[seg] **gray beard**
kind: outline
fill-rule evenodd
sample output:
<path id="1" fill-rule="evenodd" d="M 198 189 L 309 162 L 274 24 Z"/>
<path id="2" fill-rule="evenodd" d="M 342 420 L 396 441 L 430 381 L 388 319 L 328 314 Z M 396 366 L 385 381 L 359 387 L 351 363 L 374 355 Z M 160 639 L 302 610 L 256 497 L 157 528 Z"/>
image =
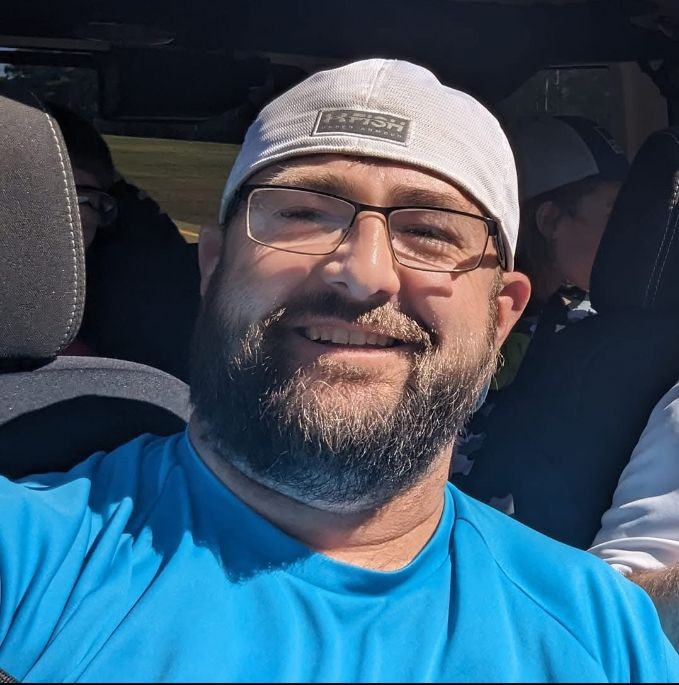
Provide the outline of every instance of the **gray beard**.
<path id="1" fill-rule="evenodd" d="M 211 286 L 197 323 L 192 349 L 191 396 L 202 439 L 215 455 L 262 485 L 314 507 L 334 511 L 359 511 L 377 508 L 409 489 L 424 477 L 472 413 L 495 364 L 494 344 L 497 310 L 493 307 L 483 340 L 459 339 L 446 356 L 435 348 L 428 333 L 386 304 L 378 308 L 348 304 L 334 294 L 289 303 L 264 320 L 247 326 L 237 323 L 232 312 L 220 310 L 219 302 L 230 300 Z M 285 321 L 302 313 L 330 313 L 352 321 L 382 320 L 419 329 L 422 343 L 412 356 L 411 370 L 405 383 L 393 388 L 361 366 L 354 367 L 322 357 L 310 368 L 288 369 L 286 349 L 281 343 Z"/>

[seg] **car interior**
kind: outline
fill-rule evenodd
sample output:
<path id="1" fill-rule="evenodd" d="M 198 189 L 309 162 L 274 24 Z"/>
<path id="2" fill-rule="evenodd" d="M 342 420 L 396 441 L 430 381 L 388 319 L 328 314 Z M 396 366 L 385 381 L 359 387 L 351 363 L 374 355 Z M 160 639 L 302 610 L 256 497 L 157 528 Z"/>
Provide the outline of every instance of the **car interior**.
<path id="1" fill-rule="evenodd" d="M 511 495 L 514 517 L 556 539 L 587 550 L 599 529 L 599 521 L 610 504 L 621 473 L 656 402 L 679 378 L 679 243 L 676 236 L 679 229 L 679 128 L 669 127 L 651 135 L 636 156 L 618 197 L 597 254 L 592 273 L 590 296 L 596 314 L 564 329 L 533 338 L 514 382 L 497 397 L 495 405 L 482 425 L 487 437 L 470 456 L 476 464 L 465 474 L 455 474 L 451 480 L 482 501 L 504 500 Z M 504 485 L 502 491 L 495 491 L 498 481 Z M 558 515 L 552 503 L 560 501 Z"/>
<path id="2" fill-rule="evenodd" d="M 634 164 L 606 229 L 592 274 L 591 298 L 598 315 L 534 346 L 496 419 L 482 456 L 510 472 L 512 461 L 532 453 L 535 481 L 512 485 L 519 519 L 575 546 L 587 546 L 595 533 L 578 519 L 581 500 L 603 512 L 655 401 L 679 378 L 679 289 L 677 182 L 679 170 L 679 5 L 671 0 L 378 0 L 337 4 L 264 0 L 164 0 L 101 2 L 9 2 L 0 31 L 0 87 L 18 87 L 24 95 L 5 95 L 1 101 L 3 148 L 18 152 L 0 159 L 0 276 L 6 285 L 0 300 L 0 390 L 10 413 L 0 417 L 0 470 L 14 477 L 37 470 L 66 468 L 89 452 L 110 447 L 131 432 L 167 431 L 183 424 L 188 412 L 187 378 L 191 330 L 200 303 L 196 245 L 200 224 L 215 222 L 221 189 L 246 130 L 263 104 L 316 70 L 371 56 L 408 59 L 432 69 L 443 82 L 477 96 L 508 126 L 515 117 L 538 113 L 584 115 L 609 128 Z M 60 168 L 43 122 L 39 139 L 24 147 L 26 128 L 44 117 L 38 105 L 27 105 L 27 93 L 70 106 L 93 121 L 110 146 L 119 176 L 117 194 L 121 209 L 117 230 L 95 242 L 88 253 L 86 283 L 81 245 L 74 262 L 66 220 L 52 208 L 65 200 Z M 135 421 L 116 433 L 104 421 L 88 436 L 68 430 L 75 421 L 95 425 L 79 408 L 116 400 Z M 572 497 L 575 537 L 550 527 L 549 506 L 556 494 Z M 102 357 L 68 362 L 57 354 L 77 331 Z M 564 484 L 558 463 L 576 450 L 582 462 L 582 481 Z M 521 493 L 537 487 L 542 492 L 531 511 L 521 511 Z M 34 429 L 41 424 L 62 435 L 60 446 Z M 78 298 L 69 305 L 67 290 L 78 277 Z M 53 461 L 40 461 L 41 446 L 49 444 Z M 469 484 L 472 494 L 484 494 L 484 482 Z M 83 442 L 70 450 L 68 437 L 76 434 Z M 144 402 L 147 413 L 132 408 Z"/>
<path id="3" fill-rule="evenodd" d="M 0 473 L 15 478 L 37 472 L 66 470 L 96 451 L 111 449 L 143 433 L 171 434 L 183 429 L 188 415 L 188 387 L 179 379 L 156 368 L 124 360 L 59 355 L 76 336 L 82 316 L 85 296 L 85 262 L 75 189 L 68 158 L 58 127 L 31 92 L 13 88 L 0 96 L 0 204 L 0 271 L 4 288 L 0 289 L 0 395 L 3 399 L 0 410 Z"/>

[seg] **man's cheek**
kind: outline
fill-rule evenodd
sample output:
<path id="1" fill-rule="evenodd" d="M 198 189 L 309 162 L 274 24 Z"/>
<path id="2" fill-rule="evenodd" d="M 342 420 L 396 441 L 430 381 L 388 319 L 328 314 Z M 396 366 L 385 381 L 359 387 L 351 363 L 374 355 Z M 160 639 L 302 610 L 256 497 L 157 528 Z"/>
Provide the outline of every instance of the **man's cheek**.
<path id="1" fill-rule="evenodd" d="M 221 272 L 219 282 L 219 298 L 220 309 L 223 317 L 232 320 L 241 321 L 247 323 L 252 323 L 266 316 L 269 305 L 275 298 L 274 294 L 267 292 L 265 285 L 261 280 L 253 277 L 252 271 L 239 266 L 233 267 L 229 266 Z"/>

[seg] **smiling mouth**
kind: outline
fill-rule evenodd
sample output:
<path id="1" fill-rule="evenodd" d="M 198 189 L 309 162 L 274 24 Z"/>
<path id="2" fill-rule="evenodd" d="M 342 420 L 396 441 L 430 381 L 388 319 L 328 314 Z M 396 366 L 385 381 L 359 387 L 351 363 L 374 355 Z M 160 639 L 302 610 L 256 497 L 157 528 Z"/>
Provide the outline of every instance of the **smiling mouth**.
<path id="1" fill-rule="evenodd" d="M 369 348 L 389 348 L 405 344 L 405 342 L 394 338 L 370 332 L 355 330 L 349 330 L 341 328 L 326 326 L 312 326 L 296 329 L 299 334 L 311 341 L 322 344 L 331 344 Z"/>

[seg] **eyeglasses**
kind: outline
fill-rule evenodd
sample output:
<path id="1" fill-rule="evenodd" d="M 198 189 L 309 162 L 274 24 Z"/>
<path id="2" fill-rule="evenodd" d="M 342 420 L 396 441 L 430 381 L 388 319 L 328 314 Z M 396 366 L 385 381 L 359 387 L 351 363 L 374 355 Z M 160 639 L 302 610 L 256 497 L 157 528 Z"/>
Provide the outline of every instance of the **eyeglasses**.
<path id="1" fill-rule="evenodd" d="M 478 268 L 484 256 L 489 237 L 493 237 L 498 247 L 499 260 L 504 267 L 504 256 L 496 222 L 490 218 L 455 210 L 430 207 L 382 207 L 363 204 L 327 193 L 285 186 L 265 185 L 244 185 L 239 192 L 240 198 L 247 198 L 247 235 L 255 242 L 268 247 L 297 254 L 326 255 L 335 251 L 346 239 L 359 212 L 368 211 L 382 215 L 386 221 L 392 253 L 397 263 L 412 269 L 435 272 L 465 272 Z"/>
<path id="2" fill-rule="evenodd" d="M 78 205 L 88 205 L 100 215 L 100 226 L 109 226 L 113 224 L 118 214 L 118 206 L 117 201 L 114 197 L 97 187 L 84 185 L 76 185 L 77 197 Z"/>

